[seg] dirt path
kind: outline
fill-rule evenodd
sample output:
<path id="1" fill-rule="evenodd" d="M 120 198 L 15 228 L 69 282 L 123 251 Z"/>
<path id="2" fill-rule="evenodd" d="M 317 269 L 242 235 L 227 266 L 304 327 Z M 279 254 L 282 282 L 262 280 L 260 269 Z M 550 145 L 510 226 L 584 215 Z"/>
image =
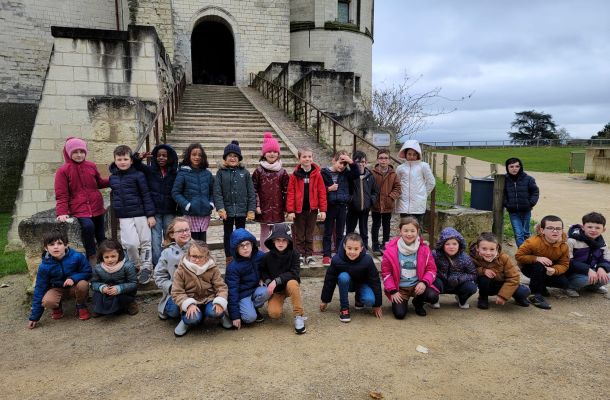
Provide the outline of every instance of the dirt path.
<path id="1" fill-rule="evenodd" d="M 458 310 L 452 296 L 442 296 L 440 310 L 430 310 L 427 318 L 416 317 L 411 309 L 405 321 L 395 320 L 385 299 L 383 309 L 385 317 L 378 321 L 366 311 L 353 312 L 351 324 L 342 324 L 338 319 L 338 302 L 336 297 L 326 313 L 317 311 L 322 280 L 310 278 L 303 283 L 308 332 L 300 337 L 294 334 L 288 318 L 274 322 L 269 321 L 238 331 L 225 331 L 216 325 L 195 329 L 179 340 L 173 337 L 173 323 L 159 320 L 156 315 L 156 298 L 142 304 L 139 315 L 79 321 L 71 315 L 73 305 L 67 306 L 65 319 L 51 322 L 46 312 L 38 329 L 29 332 L 25 327 L 29 308 L 24 303 L 27 278 L 22 275 L 2 278 L 10 287 L 0 289 L 0 385 L 4 399 L 140 398 L 153 399 L 191 399 L 205 398 L 228 399 L 368 399 L 370 390 L 380 392 L 388 399 L 420 398 L 424 399 L 532 398 L 541 399 L 599 399 L 607 397 L 609 353 L 607 344 L 609 299 L 589 293 L 578 299 L 551 299 L 553 310 L 523 309 L 512 304 L 484 311 L 474 308 L 475 300 L 471 299 L 472 310 Z M 417 344 L 429 348 L 428 355 L 416 352 Z"/>
<path id="2" fill-rule="evenodd" d="M 540 199 L 532 214 L 534 219 L 539 221 L 546 215 L 552 214 L 560 216 L 564 221 L 566 226 L 577 223 L 581 223 L 581 217 L 591 211 L 601 212 L 606 218 L 610 218 L 610 184 L 602 183 L 586 180 L 582 174 L 546 173 L 528 171 L 526 166 L 525 171 L 535 178 L 540 190 Z M 490 174 L 490 163 L 472 158 L 467 158 L 466 168 L 468 177 L 482 177 Z M 456 165 L 460 165 L 460 156 L 448 155 L 448 176 L 453 176 Z M 439 155 L 437 161 L 437 175 L 442 178 L 442 156 Z M 505 173 L 505 165 L 498 165 L 498 172 Z M 468 180 L 466 191 L 470 191 Z"/>

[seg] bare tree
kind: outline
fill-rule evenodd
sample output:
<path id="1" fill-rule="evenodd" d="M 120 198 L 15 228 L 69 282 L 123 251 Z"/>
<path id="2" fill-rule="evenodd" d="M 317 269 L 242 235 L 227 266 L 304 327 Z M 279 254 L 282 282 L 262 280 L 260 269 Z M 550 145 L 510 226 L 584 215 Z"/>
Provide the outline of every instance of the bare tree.
<path id="1" fill-rule="evenodd" d="M 557 137 L 561 142 L 565 144 L 568 141 L 572 139 L 572 137 L 565 127 L 560 127 L 556 132 Z"/>
<path id="2" fill-rule="evenodd" d="M 406 136 L 407 138 L 425 128 L 431 123 L 430 118 L 437 116 L 451 113 L 457 110 L 457 107 L 449 108 L 439 105 L 443 102 L 459 102 L 471 97 L 473 93 L 458 99 L 451 99 L 440 95 L 442 88 L 438 87 L 420 92 L 415 91 L 415 85 L 422 79 L 423 75 L 413 78 L 405 73 L 402 81 L 394 85 L 374 87 L 370 99 L 363 99 L 364 106 L 372 112 L 372 127 L 390 132 L 392 139 L 392 148 L 396 141 Z"/>

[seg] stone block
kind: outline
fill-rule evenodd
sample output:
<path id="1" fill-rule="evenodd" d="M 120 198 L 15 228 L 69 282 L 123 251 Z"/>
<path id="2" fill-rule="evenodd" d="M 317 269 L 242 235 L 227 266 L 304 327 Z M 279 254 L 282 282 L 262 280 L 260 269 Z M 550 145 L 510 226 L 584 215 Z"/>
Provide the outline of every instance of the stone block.
<path id="1" fill-rule="evenodd" d="M 57 81 L 74 81 L 74 76 L 73 67 L 69 66 L 51 65 L 49 69 L 49 73 L 48 74 L 47 79 Z"/>
<path id="2" fill-rule="evenodd" d="M 435 238 L 438 238 L 441 230 L 446 227 L 453 227 L 460 232 L 469 244 L 476 240 L 478 236 L 481 232 L 491 232 L 493 220 L 493 216 L 491 211 L 478 210 L 469 208 L 453 208 L 455 209 L 437 210 L 436 214 L 435 231 Z"/>
<path id="3" fill-rule="evenodd" d="M 159 91 L 156 85 L 137 85 L 137 93 L 139 98 L 146 100 L 158 100 L 159 98 Z"/>
<path id="4" fill-rule="evenodd" d="M 47 195 L 47 191 L 45 190 L 31 190 L 31 197 L 32 201 L 37 202 L 41 202 L 48 201 Z"/>

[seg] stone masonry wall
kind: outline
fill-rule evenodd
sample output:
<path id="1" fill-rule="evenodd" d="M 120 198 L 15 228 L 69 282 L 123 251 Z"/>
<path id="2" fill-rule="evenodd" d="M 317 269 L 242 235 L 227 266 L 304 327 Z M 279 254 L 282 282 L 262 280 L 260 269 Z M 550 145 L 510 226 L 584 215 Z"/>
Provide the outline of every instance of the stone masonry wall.
<path id="1" fill-rule="evenodd" d="M 235 44 L 235 67 L 236 85 L 245 87 L 249 82 L 249 73 L 263 71 L 272 62 L 287 62 L 290 55 L 289 15 L 290 11 L 289 0 L 264 1 L 256 0 L 219 0 L 202 2 L 198 0 L 173 0 L 174 44 L 174 65 L 185 69 L 187 73 L 187 80 L 191 82 L 191 35 L 194 28 L 199 22 L 208 19 L 225 21 L 233 32 Z"/>
<path id="2" fill-rule="evenodd" d="M 104 177 L 108 175 L 108 166 L 112 159 L 112 148 L 119 144 L 135 145 L 144 128 L 141 122 L 145 114 L 154 114 L 161 94 L 157 70 L 161 51 L 154 28 L 131 26 L 129 31 L 107 31 L 67 28 L 54 28 L 55 41 L 47 74 L 16 201 L 13 222 L 9 235 L 9 244 L 18 244 L 17 225 L 23 219 L 41 211 L 54 208 L 55 200 L 53 187 L 55 170 L 63 163 L 62 150 L 66 137 L 77 136 L 87 140 L 90 152 L 88 159 L 98 164 L 98 168 Z"/>
<path id="3" fill-rule="evenodd" d="M 174 56 L 174 42 L 173 27 L 172 4 L 172 0 L 128 0 L 129 10 L 129 18 L 130 24 L 154 26 L 157 31 L 158 35 L 171 58 Z"/>

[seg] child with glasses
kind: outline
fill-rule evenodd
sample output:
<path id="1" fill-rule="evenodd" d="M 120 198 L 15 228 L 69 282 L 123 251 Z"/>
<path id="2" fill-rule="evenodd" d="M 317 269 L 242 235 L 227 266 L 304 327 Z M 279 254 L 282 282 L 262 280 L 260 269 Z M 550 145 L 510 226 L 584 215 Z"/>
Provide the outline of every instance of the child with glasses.
<path id="1" fill-rule="evenodd" d="M 547 286 L 568 289 L 569 283 L 566 273 L 569 267 L 569 249 L 563 229 L 563 222 L 558 216 L 548 215 L 541 220 L 537 235 L 526 240 L 519 248 L 515 256 L 523 274 L 530 278 L 530 289 L 532 294 L 527 298 L 535 306 L 542 309 L 551 309 L 551 305 L 547 302 L 543 296 L 548 295 Z"/>
<path id="2" fill-rule="evenodd" d="M 390 239 L 390 224 L 393 210 L 395 206 L 395 201 L 401 196 L 401 185 L 397 175 L 393 167 L 390 163 L 390 152 L 386 149 L 379 149 L 377 155 L 377 163 L 372 172 L 380 191 L 377 201 L 373 205 L 371 209 L 372 213 L 372 226 L 371 230 L 372 248 L 374 254 L 380 256 L 385 249 L 385 245 Z M 379 230 L 382 226 L 382 240 L 380 245 L 379 238 Z"/>
<path id="3" fill-rule="evenodd" d="M 353 160 L 358 166 L 358 174 L 353 180 L 353 186 L 354 190 L 348 210 L 346 222 L 346 233 L 351 233 L 355 231 L 356 224 L 358 226 L 365 250 L 368 246 L 368 218 L 371 208 L 376 201 L 379 195 L 379 190 L 375 178 L 371 172 L 367 167 L 368 163 L 366 154 L 360 150 L 353 153 Z"/>

